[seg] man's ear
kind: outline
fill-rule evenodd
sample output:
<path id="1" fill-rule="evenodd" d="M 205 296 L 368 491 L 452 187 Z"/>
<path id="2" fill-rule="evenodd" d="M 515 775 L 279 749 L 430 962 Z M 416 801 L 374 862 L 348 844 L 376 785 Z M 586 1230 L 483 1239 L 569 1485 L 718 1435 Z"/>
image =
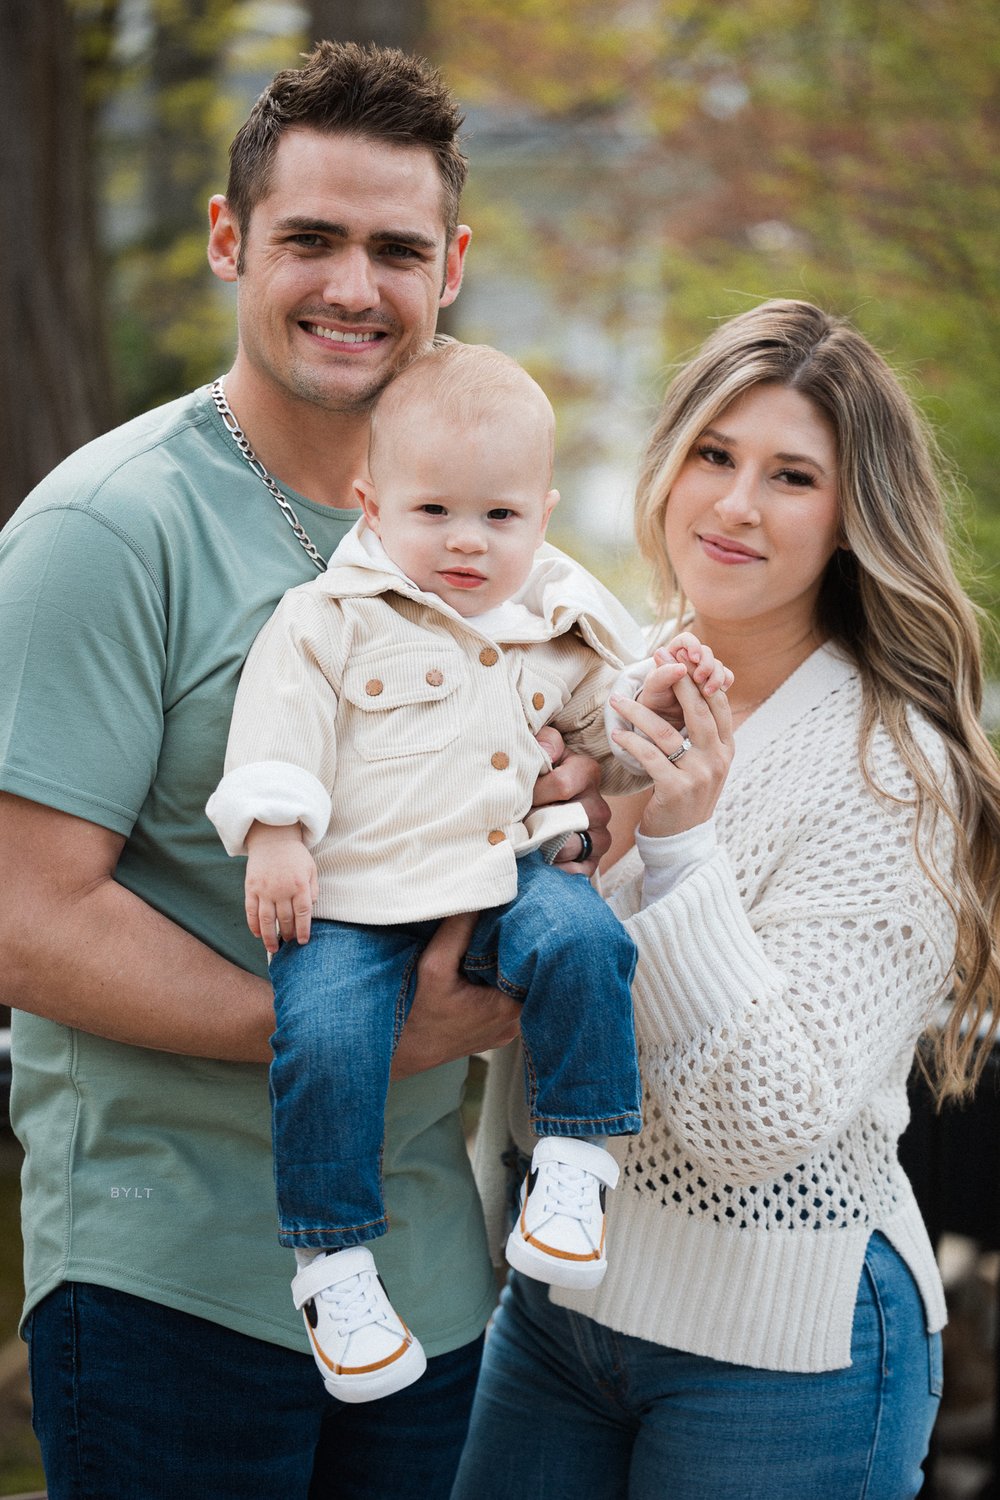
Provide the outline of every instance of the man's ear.
<path id="1" fill-rule="evenodd" d="M 207 250 L 209 264 L 215 275 L 224 281 L 235 282 L 238 277 L 238 264 L 240 245 L 239 232 L 224 195 L 218 194 L 210 199 L 209 208 L 210 231 Z"/>
<path id="2" fill-rule="evenodd" d="M 376 536 L 380 536 L 380 515 L 375 488 L 370 479 L 357 478 L 354 482 L 354 491 L 357 502 L 361 508 L 367 524 Z"/>
<path id="3" fill-rule="evenodd" d="M 443 308 L 449 306 L 457 298 L 462 282 L 465 256 L 471 240 L 472 232 L 468 226 L 459 225 L 446 251 L 445 272 L 439 306 Z"/>

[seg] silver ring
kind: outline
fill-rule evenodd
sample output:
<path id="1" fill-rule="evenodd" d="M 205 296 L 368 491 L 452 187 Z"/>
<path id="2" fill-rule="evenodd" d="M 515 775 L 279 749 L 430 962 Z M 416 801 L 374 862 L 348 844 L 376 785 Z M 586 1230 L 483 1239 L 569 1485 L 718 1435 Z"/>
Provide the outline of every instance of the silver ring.
<path id="1" fill-rule="evenodd" d="M 681 747 L 676 751 L 665 758 L 672 763 L 676 762 L 692 747 L 692 743 L 689 738 L 685 735 L 682 741 Z"/>
<path id="2" fill-rule="evenodd" d="M 591 836 L 587 830 L 578 831 L 578 835 L 581 840 L 581 852 L 576 862 L 581 863 L 589 860 L 593 852 L 593 842 Z"/>

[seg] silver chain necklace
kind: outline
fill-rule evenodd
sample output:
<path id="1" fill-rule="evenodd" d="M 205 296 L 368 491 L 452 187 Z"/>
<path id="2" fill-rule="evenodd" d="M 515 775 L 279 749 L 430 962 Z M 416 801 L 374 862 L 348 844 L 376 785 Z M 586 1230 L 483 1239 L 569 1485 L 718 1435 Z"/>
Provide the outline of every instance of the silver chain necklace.
<path id="1" fill-rule="evenodd" d="M 228 403 L 220 376 L 210 387 L 210 393 L 227 431 L 252 472 L 258 477 L 276 502 L 299 543 L 319 571 L 325 571 L 327 563 L 308 536 L 291 505 L 274 480 L 255 454 Z"/>

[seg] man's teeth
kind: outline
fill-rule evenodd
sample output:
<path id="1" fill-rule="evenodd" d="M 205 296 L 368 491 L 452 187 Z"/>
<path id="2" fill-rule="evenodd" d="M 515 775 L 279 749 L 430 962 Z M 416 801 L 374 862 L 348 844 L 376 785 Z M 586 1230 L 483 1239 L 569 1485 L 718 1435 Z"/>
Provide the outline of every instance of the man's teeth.
<path id="1" fill-rule="evenodd" d="M 381 336 L 376 332 L 345 332 L 316 325 L 306 325 L 310 332 L 331 341 L 340 343 L 351 344 L 372 342 Z"/>

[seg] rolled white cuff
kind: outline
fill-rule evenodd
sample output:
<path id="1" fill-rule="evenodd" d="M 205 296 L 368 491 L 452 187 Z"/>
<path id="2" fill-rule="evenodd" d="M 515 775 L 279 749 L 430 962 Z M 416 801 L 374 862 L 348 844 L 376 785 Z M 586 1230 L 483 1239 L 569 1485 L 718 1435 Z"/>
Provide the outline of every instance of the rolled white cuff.
<path id="1" fill-rule="evenodd" d="M 613 710 L 609 700 L 605 707 L 605 725 L 609 746 L 616 759 L 630 770 L 644 777 L 649 775 L 636 759 L 612 739 L 612 731 L 625 731 L 649 738 Z M 654 663 L 654 658 L 650 657 L 625 667 L 619 675 L 611 690 L 611 695 L 633 700 L 637 698 Z"/>
<path id="2" fill-rule="evenodd" d="M 645 867 L 640 910 L 644 910 L 667 895 L 698 868 L 709 860 L 717 847 L 714 818 L 674 835 L 653 837 L 636 833 L 635 844 Z"/>
<path id="3" fill-rule="evenodd" d="M 291 763 L 267 761 L 241 766 L 226 774 L 207 803 L 206 813 L 215 826 L 228 853 L 233 856 L 246 854 L 245 837 L 254 822 L 275 826 L 302 825 L 306 847 L 311 847 L 323 837 L 330 822 L 331 800 L 328 791 L 313 774 Z"/>

